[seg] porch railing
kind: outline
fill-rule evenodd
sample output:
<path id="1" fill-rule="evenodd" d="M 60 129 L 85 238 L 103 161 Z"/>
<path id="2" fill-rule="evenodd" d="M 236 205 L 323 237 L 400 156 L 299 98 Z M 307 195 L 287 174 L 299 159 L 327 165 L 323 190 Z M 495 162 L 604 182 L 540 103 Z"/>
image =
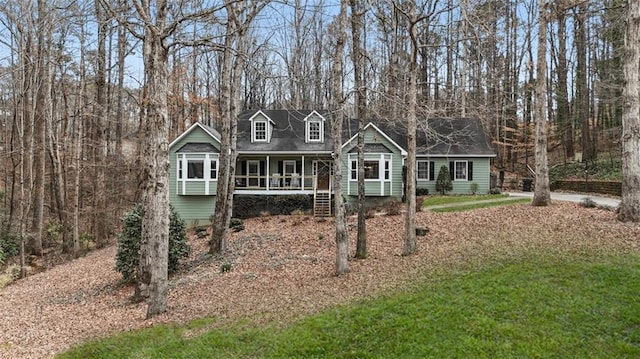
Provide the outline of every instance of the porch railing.
<path id="1" fill-rule="evenodd" d="M 252 189 L 267 190 L 267 189 L 276 191 L 279 190 L 312 190 L 314 187 L 314 176 L 311 175 L 303 176 L 299 174 L 293 174 L 287 175 L 274 174 L 265 176 L 255 175 L 235 175 L 235 189 Z"/>

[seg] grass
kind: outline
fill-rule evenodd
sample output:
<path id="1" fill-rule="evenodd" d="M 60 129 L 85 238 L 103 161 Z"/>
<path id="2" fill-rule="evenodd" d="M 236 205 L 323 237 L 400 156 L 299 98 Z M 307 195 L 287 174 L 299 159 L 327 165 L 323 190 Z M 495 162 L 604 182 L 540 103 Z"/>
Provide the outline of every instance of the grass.
<path id="1" fill-rule="evenodd" d="M 460 195 L 442 196 L 440 195 L 436 196 L 432 196 L 425 198 L 423 202 L 423 206 L 441 205 L 445 204 L 467 202 L 475 201 L 492 200 L 509 197 L 505 194 L 491 194 L 489 195 Z"/>
<path id="2" fill-rule="evenodd" d="M 640 294 L 640 255 L 604 253 L 562 256 L 535 252 L 512 259 L 505 259 L 448 269 L 416 280 L 413 287 L 403 292 L 334 308 L 283 327 L 268 325 L 252 327 L 243 322 L 223 327 L 216 326 L 213 319 L 197 320 L 185 326 L 165 325 L 127 333 L 82 345 L 60 356 L 64 358 L 188 358 L 196 357 L 254 358 L 461 358 L 465 357 L 476 358 L 623 358 L 640 357 L 640 306 L 637 299 Z"/>
<path id="3" fill-rule="evenodd" d="M 451 206 L 439 208 L 434 208 L 430 210 L 433 212 L 456 212 L 477 209 L 486 208 L 495 206 L 499 206 L 515 204 L 522 204 L 531 202 L 531 198 L 523 198 L 519 199 L 513 199 L 498 201 L 489 201 L 485 202 L 475 203 L 466 204 L 458 206 Z"/>

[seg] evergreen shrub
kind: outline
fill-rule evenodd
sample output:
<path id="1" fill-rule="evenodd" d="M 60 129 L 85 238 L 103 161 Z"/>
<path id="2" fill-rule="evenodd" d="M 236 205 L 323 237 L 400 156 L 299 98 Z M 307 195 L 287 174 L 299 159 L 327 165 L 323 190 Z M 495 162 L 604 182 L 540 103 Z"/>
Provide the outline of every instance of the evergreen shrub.
<path id="1" fill-rule="evenodd" d="M 135 280 L 138 268 L 142 224 L 142 220 L 144 213 L 142 206 L 138 203 L 122 217 L 122 231 L 119 235 L 118 240 L 118 247 L 116 257 L 116 270 L 123 275 L 123 281 L 128 282 L 132 282 Z M 179 216 L 173 206 L 170 206 L 169 252 L 168 255 L 168 273 L 171 274 L 177 272 L 179 260 L 188 257 L 190 250 L 187 240 L 186 231 L 186 224 Z"/>

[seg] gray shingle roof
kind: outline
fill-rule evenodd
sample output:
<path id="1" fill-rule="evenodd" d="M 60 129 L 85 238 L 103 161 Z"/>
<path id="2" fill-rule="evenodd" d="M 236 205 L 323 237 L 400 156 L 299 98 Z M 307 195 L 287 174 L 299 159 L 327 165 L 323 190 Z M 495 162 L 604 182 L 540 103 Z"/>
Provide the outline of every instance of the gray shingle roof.
<path id="1" fill-rule="evenodd" d="M 460 156 L 464 155 L 477 156 L 495 156 L 495 152 L 489 145 L 480 119 L 466 118 L 436 118 L 425 120 L 419 120 L 416 135 L 417 155 L 432 156 Z M 407 149 L 406 128 L 406 122 L 394 121 L 366 121 L 373 123 L 402 148 Z M 357 121 L 348 121 L 343 132 L 343 138 L 349 138 L 357 133 Z"/>
<path id="2" fill-rule="evenodd" d="M 251 123 L 250 118 L 260 110 L 248 110 L 241 113 L 238 120 L 238 133 L 237 148 L 239 152 L 268 153 L 273 152 L 308 153 L 327 153 L 332 151 L 331 124 L 330 114 L 325 110 L 315 111 L 327 120 L 324 125 L 324 141 L 305 143 L 305 118 L 314 112 L 314 110 L 261 110 L 262 113 L 270 118 L 274 126 L 270 142 L 251 142 Z M 418 156 L 495 156 L 495 152 L 489 145 L 480 120 L 469 118 L 437 118 L 426 120 L 418 120 L 418 130 L 416 136 Z M 407 146 L 405 121 L 366 121 L 374 124 L 399 146 L 406 150 Z M 344 121 L 342 139 L 343 143 L 353 137 L 357 132 L 357 120 Z M 213 128 L 206 126 L 209 131 L 219 138 L 219 133 Z M 377 148 L 376 152 L 388 152 L 388 149 Z M 182 151 L 186 151 L 183 146 Z"/>
<path id="3" fill-rule="evenodd" d="M 219 150 L 209 143 L 205 143 L 189 142 L 176 151 L 178 153 L 219 153 Z"/>
<path id="4" fill-rule="evenodd" d="M 251 142 L 251 122 L 249 119 L 259 111 L 257 110 L 248 110 L 240 114 L 238 121 L 238 133 L 237 148 L 239 152 L 247 151 L 256 152 L 332 152 L 332 141 L 330 133 L 331 126 L 327 111 L 316 111 L 327 120 L 324 125 L 324 141 L 320 143 L 316 142 L 305 143 L 305 124 L 304 119 L 311 114 L 314 110 L 262 110 L 262 112 L 272 120 L 274 124 L 272 136 L 270 142 Z"/>

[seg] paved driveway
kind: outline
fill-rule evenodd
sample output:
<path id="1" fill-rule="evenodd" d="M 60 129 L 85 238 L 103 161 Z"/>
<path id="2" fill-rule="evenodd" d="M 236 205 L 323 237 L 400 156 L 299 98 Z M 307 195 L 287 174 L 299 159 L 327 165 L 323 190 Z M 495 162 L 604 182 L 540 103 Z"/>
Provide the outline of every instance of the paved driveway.
<path id="1" fill-rule="evenodd" d="M 606 206 L 614 208 L 618 207 L 620 203 L 620 199 L 596 196 L 589 194 L 571 193 L 551 192 L 551 198 L 552 200 L 575 202 L 581 203 L 585 198 L 589 198 L 597 204 L 601 206 Z M 514 197 L 524 197 L 533 198 L 533 192 L 507 192 L 508 195 Z"/>

